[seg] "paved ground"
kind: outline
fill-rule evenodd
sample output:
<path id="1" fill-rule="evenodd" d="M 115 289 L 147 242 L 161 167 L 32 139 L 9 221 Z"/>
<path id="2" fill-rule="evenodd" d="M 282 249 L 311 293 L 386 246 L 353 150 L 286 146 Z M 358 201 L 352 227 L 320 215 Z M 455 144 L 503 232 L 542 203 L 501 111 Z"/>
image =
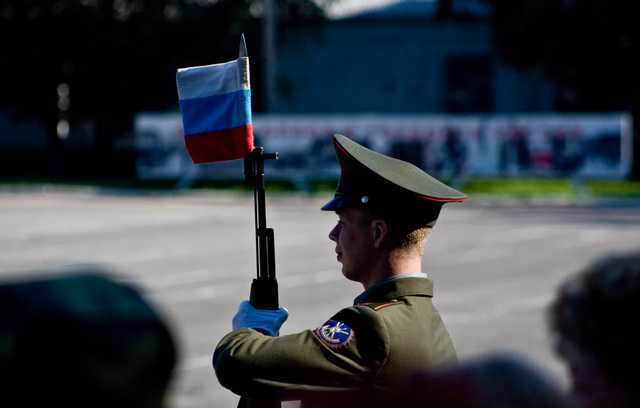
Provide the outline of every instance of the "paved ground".
<path id="1" fill-rule="evenodd" d="M 229 330 L 232 316 L 239 300 L 246 297 L 254 270 L 252 202 L 249 196 L 214 193 L 145 196 L 84 191 L 66 192 L 53 190 L 37 192 L 0 192 L 0 277 L 23 275 L 28 271 L 90 263 L 107 267 L 122 278 L 138 284 L 169 319 L 180 343 L 181 359 L 172 388 L 170 407 L 235 407 L 236 397 L 218 385 L 209 363 L 214 344 Z M 541 365 L 562 384 L 566 381 L 562 369 L 549 350 L 549 339 L 544 322 L 544 309 L 559 282 L 600 254 L 640 247 L 640 208 L 474 203 L 446 207 L 425 253 L 425 269 L 436 282 L 435 299 L 463 359 L 494 350 L 518 352 Z M 282 332 L 292 332 L 319 325 L 340 307 L 350 304 L 361 288 L 343 279 L 327 236 L 336 216 L 317 210 L 325 198 L 269 196 L 268 223 L 276 229 L 276 253 L 282 304 L 288 307 L 291 315 Z"/>

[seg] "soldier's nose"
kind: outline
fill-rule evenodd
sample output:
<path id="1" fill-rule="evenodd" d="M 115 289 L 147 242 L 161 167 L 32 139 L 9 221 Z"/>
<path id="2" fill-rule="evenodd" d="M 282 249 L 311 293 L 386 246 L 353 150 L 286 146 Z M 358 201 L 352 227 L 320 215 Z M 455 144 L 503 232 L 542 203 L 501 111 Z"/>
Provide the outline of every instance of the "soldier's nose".
<path id="1" fill-rule="evenodd" d="M 330 232 L 328 238 L 329 236 L 329 239 L 335 242 L 337 242 L 337 238 L 339 233 L 338 229 L 340 225 L 336 225 Z"/>

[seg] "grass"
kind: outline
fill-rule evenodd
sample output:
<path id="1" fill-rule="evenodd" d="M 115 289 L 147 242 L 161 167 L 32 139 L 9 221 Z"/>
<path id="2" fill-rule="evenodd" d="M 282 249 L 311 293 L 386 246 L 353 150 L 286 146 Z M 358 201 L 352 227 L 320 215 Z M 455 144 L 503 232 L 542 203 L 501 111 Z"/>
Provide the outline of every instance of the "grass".
<path id="1" fill-rule="evenodd" d="M 565 179 L 474 179 L 464 183 L 462 190 L 467 194 L 471 196 L 476 195 L 486 196 L 524 198 L 547 197 L 551 196 L 556 197 L 572 198 L 576 196 L 576 192 L 570 181 Z"/>
<path id="2" fill-rule="evenodd" d="M 606 197 L 627 198 L 640 198 L 640 181 L 624 181 L 618 180 L 594 181 L 587 182 L 585 188 L 589 195 Z"/>
<path id="3" fill-rule="evenodd" d="M 640 181 L 612 180 L 592 180 L 578 181 L 567 179 L 543 179 L 527 178 L 509 179 L 480 178 L 467 180 L 463 183 L 452 184 L 472 197 L 530 199 L 543 198 L 575 199 L 586 198 L 640 198 Z M 86 180 L 4 179 L 0 179 L 0 188 L 40 188 L 51 186 L 74 189 L 91 188 L 120 189 L 138 191 L 176 191 L 176 181 L 102 180 Z M 220 190 L 240 192 L 249 192 L 252 188 L 241 181 L 199 180 L 189 188 L 195 190 Z M 336 181 L 320 181 L 304 184 L 304 192 L 312 194 L 318 193 L 327 194 L 333 192 L 336 186 Z M 298 191 L 300 186 L 290 182 L 267 180 L 266 187 L 267 193 L 286 193 Z"/>
<path id="4" fill-rule="evenodd" d="M 515 198 L 563 198 L 568 199 L 591 198 L 640 198 L 640 182 L 636 181 L 616 180 L 584 180 L 556 179 L 473 179 L 463 184 L 462 191 L 471 196 L 481 196 Z"/>

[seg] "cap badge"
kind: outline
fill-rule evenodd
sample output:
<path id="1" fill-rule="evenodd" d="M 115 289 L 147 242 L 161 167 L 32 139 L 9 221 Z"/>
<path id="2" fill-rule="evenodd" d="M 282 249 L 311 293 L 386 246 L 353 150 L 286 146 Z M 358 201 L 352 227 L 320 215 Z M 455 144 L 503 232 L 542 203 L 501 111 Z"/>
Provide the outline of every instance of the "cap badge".
<path id="1" fill-rule="evenodd" d="M 314 330 L 314 332 L 321 341 L 330 347 L 338 349 L 347 346 L 352 340 L 354 336 L 353 330 L 345 323 L 334 320 L 329 320 L 322 326 Z"/>

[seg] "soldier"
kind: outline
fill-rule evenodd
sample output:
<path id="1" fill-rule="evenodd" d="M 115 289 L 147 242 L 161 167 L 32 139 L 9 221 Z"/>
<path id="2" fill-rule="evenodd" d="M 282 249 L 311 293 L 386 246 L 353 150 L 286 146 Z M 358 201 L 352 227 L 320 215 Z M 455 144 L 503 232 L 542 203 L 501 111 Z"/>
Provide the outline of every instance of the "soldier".
<path id="1" fill-rule="evenodd" d="M 456 361 L 454 346 L 438 312 L 432 304 L 433 282 L 420 270 L 425 239 L 433 227 L 443 204 L 449 202 L 462 202 L 467 196 L 430 176 L 412 164 L 374 152 L 341 135 L 335 135 L 334 144 L 341 168 L 341 176 L 334 198 L 321 208 L 326 211 L 336 211 L 339 220 L 328 236 L 336 245 L 337 260 L 342 264 L 342 273 L 347 278 L 361 283 L 366 290 L 356 298 L 353 306 L 342 309 L 317 328 L 275 338 L 287 315 L 287 310 L 257 310 L 244 301 L 233 320 L 233 331 L 224 337 L 217 346 L 213 358 L 213 364 L 220 383 L 237 394 L 259 399 L 304 400 L 306 406 L 313 403 L 323 407 L 338 396 L 342 406 L 362 405 L 364 391 L 382 390 L 407 373 Z"/>

